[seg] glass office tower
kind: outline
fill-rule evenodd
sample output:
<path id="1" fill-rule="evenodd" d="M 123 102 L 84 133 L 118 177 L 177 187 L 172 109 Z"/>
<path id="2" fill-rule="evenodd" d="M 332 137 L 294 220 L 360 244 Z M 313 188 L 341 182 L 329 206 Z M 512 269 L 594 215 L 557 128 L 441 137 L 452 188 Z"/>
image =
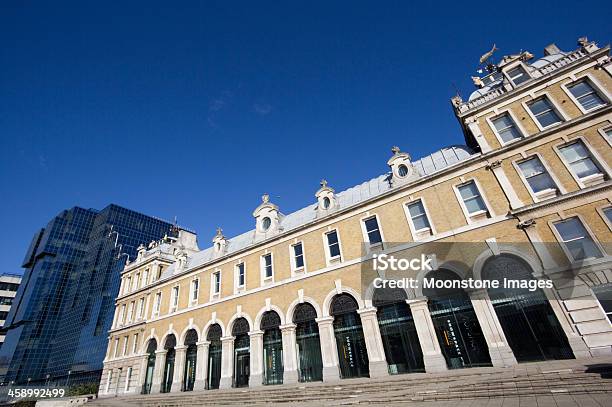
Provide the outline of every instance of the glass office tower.
<path id="1" fill-rule="evenodd" d="M 98 381 L 107 347 L 107 333 L 111 326 L 114 312 L 114 301 L 119 291 L 120 273 L 127 258 L 135 258 L 138 246 L 161 238 L 165 235 L 176 235 L 177 228 L 170 223 L 112 204 L 100 211 L 75 207 L 62 212 L 50 221 L 47 226 L 36 233 L 24 260 L 25 273 L 13 306 L 4 325 L 8 328 L 4 345 L 0 350 L 0 383 L 78 383 Z"/>

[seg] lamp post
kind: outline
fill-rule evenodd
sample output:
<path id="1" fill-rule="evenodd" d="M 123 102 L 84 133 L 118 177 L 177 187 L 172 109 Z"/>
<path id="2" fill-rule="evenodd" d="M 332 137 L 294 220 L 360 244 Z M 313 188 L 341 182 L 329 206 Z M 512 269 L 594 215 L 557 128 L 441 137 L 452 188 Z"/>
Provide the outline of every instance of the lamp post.
<path id="1" fill-rule="evenodd" d="M 71 373 L 71 370 L 69 370 L 67 376 L 66 384 L 66 388 L 70 387 L 69 386 L 69 382 Z"/>

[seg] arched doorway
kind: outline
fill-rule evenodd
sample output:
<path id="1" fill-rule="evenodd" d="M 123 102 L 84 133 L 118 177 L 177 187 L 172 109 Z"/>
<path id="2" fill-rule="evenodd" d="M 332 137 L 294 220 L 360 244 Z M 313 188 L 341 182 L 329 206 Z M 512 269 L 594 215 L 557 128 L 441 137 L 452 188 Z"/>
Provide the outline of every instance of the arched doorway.
<path id="1" fill-rule="evenodd" d="M 298 349 L 298 379 L 300 382 L 323 381 L 323 376 L 322 372 L 323 366 L 322 361 L 320 339 L 318 325 L 316 321 L 317 314 L 315 308 L 310 304 L 305 302 L 297 306 L 293 314 L 293 322 L 296 326 L 296 341 Z"/>
<path id="2" fill-rule="evenodd" d="M 173 380 L 175 360 L 175 355 L 176 337 L 171 333 L 166 339 L 164 344 L 164 348 L 166 351 L 166 356 L 161 388 L 161 393 L 167 393 L 171 391 L 172 384 Z"/>
<path id="3" fill-rule="evenodd" d="M 222 347 L 221 343 L 222 329 L 220 325 L 215 323 L 209 327 L 207 335 L 207 340 L 209 343 L 208 366 L 208 375 L 206 385 L 206 389 L 218 389 L 221 375 Z"/>
<path id="4" fill-rule="evenodd" d="M 267 385 L 274 384 L 282 384 L 283 380 L 283 359 L 282 336 L 280 328 L 281 320 L 278 314 L 274 311 L 268 311 L 263 314 L 260 325 L 260 329 L 264 331 L 263 338 L 263 350 L 264 372 L 263 383 Z"/>
<path id="5" fill-rule="evenodd" d="M 528 285 L 530 281 L 535 283 L 531 267 L 523 260 L 513 255 L 503 254 L 488 259 L 483 266 L 483 278 L 500 281 L 500 288 L 488 288 L 488 293 L 507 340 L 518 362 L 558 359 L 568 359 L 574 357 L 566 336 L 549 302 L 541 289 L 529 290 L 528 286 L 524 288 L 508 288 L 503 285 L 503 278 L 522 281 Z"/>
<path id="6" fill-rule="evenodd" d="M 250 329 L 248 321 L 244 318 L 238 318 L 234 323 L 232 329 L 232 335 L 235 337 L 234 342 L 234 387 L 245 387 L 249 385 L 250 363 L 250 341 L 248 333 Z"/>
<path id="7" fill-rule="evenodd" d="M 341 378 L 365 377 L 369 376 L 369 363 L 365 341 L 360 317 L 357 312 L 358 304 L 356 300 L 349 294 L 344 293 L 335 296 L 332 301 L 330 308 L 331 314 L 334 318 L 334 331 L 337 345 L 340 371 Z"/>
<path id="8" fill-rule="evenodd" d="M 146 353 L 148 354 L 147 358 L 147 362 L 145 370 L 145 378 L 142 389 L 141 394 L 150 394 L 151 392 L 152 385 L 155 367 L 157 345 L 157 341 L 155 339 L 150 339 L 147 346 Z"/>
<path id="9" fill-rule="evenodd" d="M 380 288 L 375 290 L 373 298 L 373 304 L 377 309 L 377 317 L 388 366 L 389 374 L 397 374 L 413 372 L 424 372 L 425 370 L 422 352 L 411 310 L 406 302 L 407 296 L 405 291 L 401 289 Z"/>
<path id="10" fill-rule="evenodd" d="M 423 288 L 423 292 L 428 298 L 428 305 L 442 352 L 450 369 L 481 366 L 492 366 L 487 344 L 478 321 L 470 299 L 467 293 L 462 288 Z M 439 269 L 428 273 L 425 278 L 439 280 L 460 280 L 459 276 L 449 270 Z"/>
<path id="11" fill-rule="evenodd" d="M 187 333 L 185 339 L 185 346 L 187 346 L 185 358 L 185 368 L 183 382 L 182 386 L 184 391 L 192 391 L 194 387 L 196 376 L 197 351 L 197 347 L 198 335 L 196 329 L 190 329 Z"/>

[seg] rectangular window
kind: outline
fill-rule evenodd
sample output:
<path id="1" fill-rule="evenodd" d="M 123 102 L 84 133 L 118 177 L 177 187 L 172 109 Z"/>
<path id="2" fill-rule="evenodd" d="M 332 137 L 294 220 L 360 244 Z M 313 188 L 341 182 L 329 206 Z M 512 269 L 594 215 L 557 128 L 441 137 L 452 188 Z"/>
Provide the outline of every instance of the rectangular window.
<path id="1" fill-rule="evenodd" d="M 562 122 L 561 118 L 554 108 L 549 100 L 545 97 L 541 97 L 527 105 L 538 122 L 542 128 L 546 128 L 555 124 Z"/>
<path id="2" fill-rule="evenodd" d="M 135 303 L 133 300 L 132 302 L 130 302 L 128 309 L 128 318 L 127 322 L 130 323 L 134 320 L 133 319 Z"/>
<path id="3" fill-rule="evenodd" d="M 240 262 L 237 266 L 237 283 L 238 287 L 244 287 L 245 285 L 245 264 Z"/>
<path id="4" fill-rule="evenodd" d="M 570 168 L 570 169 L 575 176 L 582 181 L 589 178 L 603 173 L 602 171 L 592 157 L 589 151 L 581 140 L 580 140 L 558 148 L 560 152 Z"/>
<path id="5" fill-rule="evenodd" d="M 142 285 L 140 286 L 142 287 L 146 286 L 148 283 L 149 273 L 149 269 L 145 269 L 143 273 Z"/>
<path id="6" fill-rule="evenodd" d="M 304 263 L 303 246 L 301 242 L 299 242 L 292 246 L 293 253 L 294 259 L 294 263 L 295 269 L 300 269 L 304 267 Z"/>
<path id="7" fill-rule="evenodd" d="M 137 317 L 139 320 L 143 318 L 144 317 L 145 299 L 143 298 L 142 297 L 139 301 L 137 315 Z"/>
<path id="8" fill-rule="evenodd" d="M 132 354 L 137 354 L 138 350 L 138 344 L 139 334 L 137 333 L 133 335 L 135 336 L 134 337 L 132 349 Z"/>
<path id="9" fill-rule="evenodd" d="M 114 356 L 117 357 L 119 356 L 119 337 L 116 337 L 114 343 L 115 341 L 115 349 Z"/>
<path id="10" fill-rule="evenodd" d="M 603 214 L 605 215 L 608 220 L 609 223 L 612 224 L 612 207 L 607 207 L 603 209 L 602 210 Z"/>
<path id="11" fill-rule="evenodd" d="M 124 293 L 126 293 L 130 292 L 131 288 L 132 281 L 131 276 L 128 276 L 126 280 L 126 284 Z"/>
<path id="12" fill-rule="evenodd" d="M 108 370 L 107 377 L 107 382 L 105 388 L 105 393 L 109 393 L 111 383 L 112 379 L 112 370 Z"/>
<path id="13" fill-rule="evenodd" d="M 140 288 L 141 282 L 141 274 L 139 273 L 137 273 L 134 280 L 134 286 L 135 284 L 134 290 L 138 290 L 136 289 Z"/>
<path id="14" fill-rule="evenodd" d="M 273 275 L 273 271 L 272 254 L 268 253 L 263 256 L 264 276 L 264 278 L 271 278 Z"/>
<path id="15" fill-rule="evenodd" d="M 124 303 L 121 307 L 121 311 L 119 321 L 120 324 L 124 324 L 125 323 L 126 311 L 126 306 Z"/>
<path id="16" fill-rule="evenodd" d="M 122 351 L 122 355 L 125 356 L 127 355 L 127 351 L 128 347 L 129 337 L 127 336 L 124 337 L 124 342 Z"/>
<path id="17" fill-rule="evenodd" d="M 197 303 L 199 294 L 199 281 L 200 280 L 196 279 L 191 282 L 191 299 L 190 297 L 191 303 Z"/>
<path id="18" fill-rule="evenodd" d="M 154 304 L 153 313 L 154 316 L 158 316 L 160 314 L 161 308 L 162 293 L 160 292 L 158 292 L 157 294 L 156 292 Z"/>
<path id="19" fill-rule="evenodd" d="M 612 144 L 612 127 L 611 129 L 607 129 L 604 131 L 606 140 L 608 141 L 608 143 Z"/>
<path id="20" fill-rule="evenodd" d="M 414 202 L 407 204 L 407 206 L 410 216 L 411 221 L 415 231 L 417 232 L 425 230 L 430 230 L 431 226 L 426 212 L 423 204 L 421 200 L 419 200 Z"/>
<path id="21" fill-rule="evenodd" d="M 458 186 L 458 189 L 464 204 L 467 211 L 470 216 L 485 212 L 488 210 L 475 182 L 474 181 L 470 181 L 462 185 Z"/>
<path id="22" fill-rule="evenodd" d="M 513 68 L 508 71 L 508 75 L 511 80 L 514 84 L 515 85 L 519 85 L 530 79 L 530 77 L 523 67 L 519 65 L 519 66 Z"/>
<path id="23" fill-rule="evenodd" d="M 171 308 L 170 312 L 174 312 L 178 309 L 179 293 L 179 286 L 174 286 L 176 287 L 172 287 L 171 296 Z"/>
<path id="24" fill-rule="evenodd" d="M 128 367 L 126 378 L 125 388 L 124 390 L 125 392 L 129 391 L 130 383 L 131 385 L 132 371 L 132 367 Z"/>
<path id="25" fill-rule="evenodd" d="M 592 258 L 598 258 L 603 255 L 597 245 L 584 226 L 578 217 L 574 217 L 554 223 L 554 225 L 561 239 L 563 244 L 571 256 L 572 260 L 577 261 Z"/>
<path id="26" fill-rule="evenodd" d="M 608 283 L 603 285 L 593 288 L 593 291 L 602 308 L 610 323 L 612 323 L 612 283 Z"/>
<path id="27" fill-rule="evenodd" d="M 557 187 L 554 181 L 544 166 L 539 157 L 535 156 L 517 164 L 521 172 L 532 191 L 537 196 L 552 190 L 556 191 Z"/>
<path id="28" fill-rule="evenodd" d="M 341 254 L 337 231 L 335 230 L 326 234 L 330 259 L 340 258 Z"/>
<path id="29" fill-rule="evenodd" d="M 213 285 L 212 283 L 213 290 L 213 294 L 219 294 L 220 292 L 221 276 L 220 271 L 217 271 L 212 274 Z"/>
<path id="30" fill-rule="evenodd" d="M 573 84 L 566 86 L 577 101 L 578 101 L 585 111 L 588 111 L 603 105 L 606 103 L 604 101 L 597 92 L 586 79 L 584 79 Z"/>
<path id="31" fill-rule="evenodd" d="M 505 113 L 496 117 L 491 120 L 499 136 L 505 144 L 506 143 L 518 139 L 522 137 L 522 135 L 513 119 L 512 118 L 509 113 Z"/>
<path id="32" fill-rule="evenodd" d="M 364 223 L 369 243 L 372 245 L 374 245 L 382 243 L 382 239 L 378 223 L 376 216 L 374 216 L 364 220 Z"/>

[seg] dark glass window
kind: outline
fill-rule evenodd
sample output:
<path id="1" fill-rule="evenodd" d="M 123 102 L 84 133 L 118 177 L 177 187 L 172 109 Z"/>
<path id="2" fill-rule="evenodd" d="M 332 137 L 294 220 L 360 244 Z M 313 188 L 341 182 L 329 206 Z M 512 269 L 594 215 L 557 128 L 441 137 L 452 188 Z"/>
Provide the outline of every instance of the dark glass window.
<path id="1" fill-rule="evenodd" d="M 574 84 L 567 86 L 571 93 L 585 110 L 590 110 L 605 104 L 604 100 L 601 97 L 597 92 L 586 79 L 578 82 Z"/>
<path id="2" fill-rule="evenodd" d="M 302 243 L 301 242 L 294 245 L 293 246 L 294 257 L 295 263 L 295 267 L 299 269 L 304 267 L 304 260 Z"/>
<path id="3" fill-rule="evenodd" d="M 382 239 L 377 220 L 375 216 L 365 220 L 364 222 L 368 238 L 370 244 L 377 244 L 382 242 Z"/>
<path id="4" fill-rule="evenodd" d="M 542 97 L 528 104 L 529 108 L 536 119 L 543 128 L 545 128 L 555 124 L 563 121 L 559 115 L 553 107 L 550 101 L 546 97 Z"/>
<path id="5" fill-rule="evenodd" d="M 522 137 L 522 135 L 513 119 L 512 118 L 509 113 L 505 113 L 491 120 L 499 136 L 505 144 L 513 140 L 518 139 Z"/>
<path id="6" fill-rule="evenodd" d="M 238 279 L 237 283 L 239 287 L 243 287 L 245 284 L 245 267 L 244 263 L 241 263 L 237 265 L 237 274 L 238 272 L 237 281 Z"/>
<path id="7" fill-rule="evenodd" d="M 263 256 L 264 264 L 264 270 L 265 278 L 269 278 L 272 277 L 273 273 L 272 255 L 271 254 L 267 254 Z"/>
<path id="8" fill-rule="evenodd" d="M 330 232 L 326 234 L 327 238 L 330 258 L 333 258 L 340 257 L 341 253 L 340 254 L 340 249 L 337 232 L 336 230 Z"/>

